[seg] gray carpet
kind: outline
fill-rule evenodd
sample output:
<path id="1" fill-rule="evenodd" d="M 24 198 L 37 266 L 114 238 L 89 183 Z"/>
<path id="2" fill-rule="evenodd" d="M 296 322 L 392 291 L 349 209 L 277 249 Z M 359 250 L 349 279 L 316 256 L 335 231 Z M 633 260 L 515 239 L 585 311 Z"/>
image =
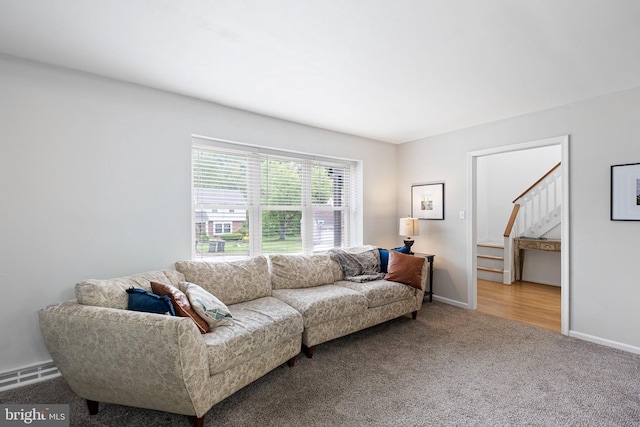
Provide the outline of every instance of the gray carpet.
<path id="1" fill-rule="evenodd" d="M 213 407 L 205 417 L 205 426 L 518 426 L 640 426 L 640 356 L 567 337 L 549 331 L 440 303 L 425 303 L 415 322 L 408 316 L 317 346 L 313 360 L 299 355 L 294 369 L 283 365 Z M 1 393 L 1 403 L 69 403 L 71 408 L 71 426 L 191 426 L 190 419 L 186 416 L 101 403 L 99 414 L 90 417 L 83 400 L 74 395 L 62 378 Z"/>

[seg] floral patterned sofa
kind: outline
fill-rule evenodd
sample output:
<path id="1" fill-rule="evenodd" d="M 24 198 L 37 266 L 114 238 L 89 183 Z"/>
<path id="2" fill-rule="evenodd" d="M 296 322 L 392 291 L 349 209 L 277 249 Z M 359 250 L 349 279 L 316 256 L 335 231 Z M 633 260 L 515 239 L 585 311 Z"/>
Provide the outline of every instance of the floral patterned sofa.
<path id="1" fill-rule="evenodd" d="M 212 406 L 285 362 L 292 366 L 302 347 L 310 358 L 315 345 L 411 312 L 415 314 L 422 304 L 426 276 L 423 265 L 417 288 L 381 278 L 360 283 L 356 276 L 345 277 L 336 253 L 310 256 L 284 255 L 260 256 L 246 260 L 215 263 L 181 261 L 176 263 L 176 270 L 153 271 L 109 280 L 87 280 L 76 285 L 76 299 L 47 307 L 39 312 L 41 330 L 46 347 L 62 375 L 75 393 L 86 400 L 91 414 L 97 413 L 100 402 L 159 410 L 193 416 L 196 427 L 204 425 L 204 416 Z M 153 284 L 161 283 L 170 288 L 177 288 L 186 282 L 196 283 L 226 304 L 234 319 L 230 325 L 216 327 L 205 334 L 191 318 L 128 310 L 127 289 L 134 287 L 151 291 Z"/>
<path id="2" fill-rule="evenodd" d="M 325 254 L 307 256 L 301 255 L 270 255 L 272 291 L 273 296 L 291 306 L 301 313 L 304 319 L 302 342 L 307 356 L 312 357 L 316 345 L 412 312 L 414 318 L 422 305 L 427 277 L 427 265 L 423 258 L 400 254 L 390 250 L 393 266 L 389 272 L 385 265 L 381 270 L 380 252 L 376 247 L 366 246 Z M 414 281 L 410 287 L 407 281 Z"/>

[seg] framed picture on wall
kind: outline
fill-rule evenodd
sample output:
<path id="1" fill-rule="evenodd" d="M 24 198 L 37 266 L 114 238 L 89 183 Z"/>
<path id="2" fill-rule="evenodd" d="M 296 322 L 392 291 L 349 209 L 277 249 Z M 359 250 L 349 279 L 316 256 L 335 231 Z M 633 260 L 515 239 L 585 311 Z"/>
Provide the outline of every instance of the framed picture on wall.
<path id="1" fill-rule="evenodd" d="M 411 196 L 412 210 L 411 214 L 412 218 L 438 220 L 444 220 L 444 183 L 431 183 L 429 184 L 418 184 L 412 185 L 412 192 Z"/>
<path id="2" fill-rule="evenodd" d="M 615 165 L 611 166 L 611 220 L 634 221 L 640 221 L 640 162 L 633 164 L 629 164 Z"/>

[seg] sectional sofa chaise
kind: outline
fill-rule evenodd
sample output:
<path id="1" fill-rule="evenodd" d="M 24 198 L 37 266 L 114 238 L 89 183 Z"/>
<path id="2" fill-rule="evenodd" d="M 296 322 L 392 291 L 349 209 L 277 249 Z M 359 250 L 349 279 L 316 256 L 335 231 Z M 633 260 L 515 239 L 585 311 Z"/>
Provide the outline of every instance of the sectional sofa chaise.
<path id="1" fill-rule="evenodd" d="M 190 415 L 197 427 L 204 424 L 204 416 L 211 407 L 285 362 L 292 366 L 302 348 L 312 358 L 314 348 L 319 344 L 412 312 L 414 318 L 422 304 L 427 277 L 424 259 L 391 251 L 380 261 L 380 251 L 372 246 L 357 249 L 314 255 L 282 255 L 260 256 L 244 260 L 213 263 L 190 261 L 177 261 L 175 270 L 159 270 L 106 280 L 87 280 L 75 285 L 76 299 L 49 306 L 39 312 L 40 327 L 46 347 L 62 375 L 75 393 L 86 400 L 91 414 L 98 413 L 98 401 Z M 161 285 L 168 289 L 183 288 L 193 282 L 219 299 L 231 313 L 231 321 L 208 331 L 187 314 L 173 316 L 130 310 L 127 289 L 136 288 L 150 291 Z M 389 259 L 387 274 L 381 272 L 387 255 Z"/>

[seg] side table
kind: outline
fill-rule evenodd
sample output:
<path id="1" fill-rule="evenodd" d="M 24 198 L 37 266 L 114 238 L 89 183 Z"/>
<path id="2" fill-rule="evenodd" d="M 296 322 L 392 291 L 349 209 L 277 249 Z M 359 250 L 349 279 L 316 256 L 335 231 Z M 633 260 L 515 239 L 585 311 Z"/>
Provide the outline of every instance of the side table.
<path id="1" fill-rule="evenodd" d="M 514 245 L 513 243 L 514 253 L 515 280 L 522 280 L 525 253 L 524 249 L 540 250 L 544 251 L 559 252 L 561 251 L 561 240 L 553 240 L 529 238 L 514 238 Z"/>
<path id="2" fill-rule="evenodd" d="M 421 253 L 414 253 L 414 256 L 420 256 L 426 258 L 429 264 L 428 290 L 425 290 L 425 299 L 428 295 L 429 299 L 429 302 L 432 302 L 433 294 L 433 266 L 435 255 L 431 254 Z"/>

